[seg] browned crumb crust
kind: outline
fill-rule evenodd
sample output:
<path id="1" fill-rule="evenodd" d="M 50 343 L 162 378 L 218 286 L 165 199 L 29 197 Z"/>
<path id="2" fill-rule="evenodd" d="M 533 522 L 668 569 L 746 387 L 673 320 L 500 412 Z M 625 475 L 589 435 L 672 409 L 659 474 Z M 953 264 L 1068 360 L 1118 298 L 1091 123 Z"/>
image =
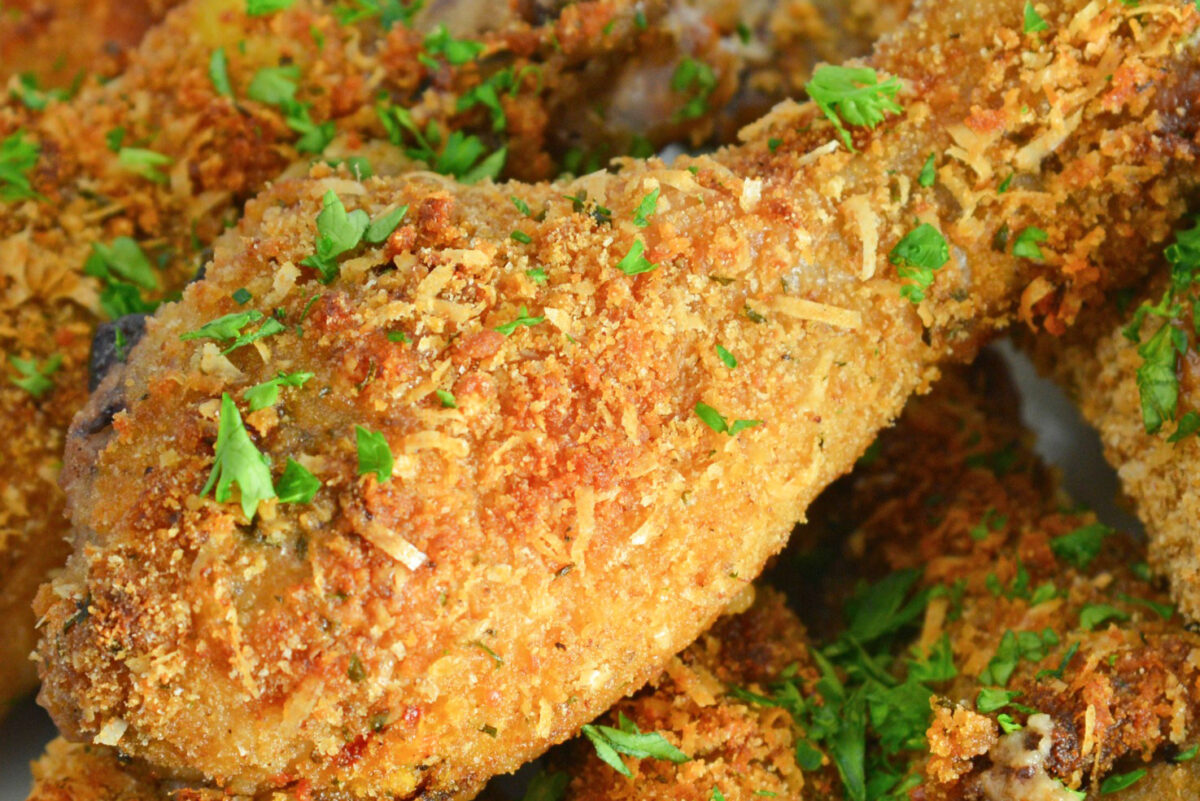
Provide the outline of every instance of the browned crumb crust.
<path id="1" fill-rule="evenodd" d="M 644 732 L 658 732 L 691 758 L 681 765 L 655 759 L 625 760 L 633 775 L 626 779 L 596 757 L 592 746 L 581 738 L 562 765 L 572 774 L 567 797 L 574 801 L 589 799 L 679 799 L 683 801 L 711 801 L 716 787 L 727 801 L 744 801 L 770 794 L 776 797 L 810 799 L 840 797 L 833 789 L 838 781 L 832 766 L 818 772 L 804 773 L 796 762 L 797 733 L 787 710 L 757 705 L 730 694 L 733 686 L 759 694 L 787 669 L 808 687 L 820 676 L 809 654 L 805 630 L 779 593 L 760 587 L 754 605 L 743 613 L 726 615 L 690 647 L 672 660 L 662 675 L 634 697 L 621 701 L 599 723 L 617 727 L 619 715 L 624 715 Z"/>
<path id="2" fill-rule="evenodd" d="M 88 77 L 113 77 L 123 69 L 127 51 L 138 44 L 145 32 L 182 0 L 8 0 L 0 11 L 0 90 L 16 75 L 32 76 L 41 88 L 66 88 Z"/>
<path id="3" fill-rule="evenodd" d="M 303 157 L 279 110 L 246 98 L 246 90 L 260 67 L 288 64 L 299 69 L 300 99 L 310 105 L 313 122 L 332 120 L 340 134 L 328 156 L 369 156 L 377 172 L 395 171 L 408 163 L 398 152 L 362 144 L 384 133 L 372 107 L 380 93 L 411 111 L 418 124 L 478 134 L 492 147 L 508 143 L 507 174 L 525 178 L 552 177 L 565 153 L 579 153 L 577 171 L 594 168 L 641 136 L 654 148 L 671 137 L 731 138 L 737 122 L 755 116 L 799 84 L 782 81 L 780 70 L 802 83 L 816 56 L 850 55 L 864 50 L 873 26 L 896 20 L 908 0 L 883 0 L 847 12 L 840 3 L 797 0 L 769 4 L 748 17 L 724 0 L 700 4 L 605 2 L 498 5 L 429 3 L 415 31 L 340 24 L 331 12 L 336 3 L 301 2 L 285 13 L 250 20 L 241 13 L 245 0 L 194 0 L 184 5 L 133 54 L 127 72 L 109 85 L 86 84 L 82 96 L 35 113 L 14 100 L 0 110 L 0 138 L 20 129 L 43 149 L 32 180 L 46 201 L 8 204 L 0 221 L 0 342 L 5 353 L 44 365 L 61 357 L 51 391 L 38 400 L 5 380 L 0 388 L 0 480 L 6 488 L 0 508 L 0 643 L 0 703 L 33 686 L 33 671 L 26 658 L 33 636 L 28 608 L 35 583 L 65 559 L 63 499 L 55 484 L 67 425 L 83 402 L 90 335 L 99 317 L 97 284 L 80 271 L 94 244 L 132 235 L 161 268 L 156 296 L 175 292 L 206 258 L 212 239 L 239 213 L 242 202 Z M 457 36 L 479 36 L 487 48 L 478 63 L 431 71 L 419 62 L 423 32 L 435 26 L 448 11 Z M 482 108 L 458 112 L 456 99 L 502 68 L 518 77 L 514 92 L 500 92 L 508 127 L 499 135 Z M 670 90 L 674 69 L 686 57 L 712 66 L 717 83 L 695 116 L 678 117 L 689 94 Z M 168 180 L 160 185 L 122 166 L 108 136 L 122 131 L 122 144 L 151 150 L 169 159 Z M 220 97 L 208 74 L 211 54 L 223 47 L 235 99 Z M 752 43 L 735 45 L 739 21 L 749 23 Z M 115 4 L 94 3 L 88 13 L 118 15 Z M 68 16 L 64 6 L 53 18 L 54 32 Z M 789 56 L 774 64 L 777 49 Z"/>
<path id="4" fill-rule="evenodd" d="M 1196 61 L 1189 45 L 1200 19 L 1193 6 L 1157 6 L 1149 13 L 1072 1 L 1052 15 L 1053 33 L 1035 42 L 1021 34 L 1023 2 L 930 4 L 878 49 L 873 64 L 912 82 L 905 114 L 855 139 L 857 154 L 827 147 L 833 132 L 812 107 L 784 107 L 747 133 L 745 147 L 674 166 L 635 162 L 561 186 L 453 186 L 430 175 L 357 182 L 318 168 L 312 180 L 283 182 L 251 204 L 241 225 L 218 243 L 208 277 L 159 314 L 122 375 L 112 375 L 76 426 L 66 477 L 80 546 L 64 574 L 39 596 L 46 704 L 71 736 L 106 740 L 174 775 L 252 791 L 309 782 L 314 794 L 461 795 L 571 734 L 648 677 L 701 632 L 783 541 L 816 492 L 848 467 L 943 358 L 963 354 L 1022 309 L 1059 324 L 1098 286 L 1137 271 L 1183 209 L 1174 199 L 1192 184 L 1193 121 L 1175 100 Z M 280 370 L 314 371 L 311 389 L 284 392 L 278 405 L 247 418 L 257 444 L 279 469 L 289 456 L 304 461 L 325 484 L 310 506 L 265 505 L 252 526 L 233 505 L 198 496 L 210 472 L 219 395 L 241 393 Z M 387 242 L 346 260 L 329 287 L 299 263 L 313 252 L 314 223 L 328 189 L 373 217 L 406 203 L 410 218 Z M 919 308 L 904 299 L 886 254 L 920 217 L 944 230 L 953 255 Z M 237 306 L 230 296 L 241 288 L 289 325 L 304 325 L 221 358 L 212 344 L 178 339 Z M 392 481 L 357 476 L 355 425 L 383 432 L 398 460 Z M 998 230 L 1036 224 L 1047 228 L 1046 261 L 1037 265 L 991 249 Z M 706 427 L 693 411 L 697 402 L 764 424 L 729 438 Z M 616 269 L 638 236 L 656 270 L 633 278 Z M 653 188 L 662 192 L 648 228 L 633 226 L 634 210 Z M 937 187 L 912 185 L 931 151 L 939 158 Z M 611 211 L 611 224 L 565 197 L 582 191 Z M 524 308 L 545 321 L 499 334 Z M 1014 192 L 996 192 L 1009 165 L 1022 168 Z M 736 371 L 720 363 L 717 343 L 738 354 Z M 507 199 L 516 194 L 543 219 L 526 218 Z M 458 409 L 445 408 L 436 390 L 453 392 Z M 544 286 L 525 272 L 544 269 Z"/>
<path id="5" fill-rule="evenodd" d="M 838 489 L 839 506 L 868 511 L 849 541 L 849 548 L 878 571 L 921 566 L 925 585 L 949 589 L 947 595 L 931 600 L 919 640 L 927 645 L 947 633 L 959 673 L 934 709 L 927 777 L 919 798 L 929 801 L 1055 796 L 1047 778 L 1096 795 L 1102 778 L 1171 758 L 1200 739 L 1200 636 L 1189 631 L 1161 588 L 1138 576 L 1145 550 L 1125 536 L 1109 532 L 1095 561 L 1080 562 L 1053 550 L 1055 539 L 1097 523 L 1090 513 L 1071 510 L 1028 448 L 1015 417 L 986 415 L 960 376 L 950 376 L 931 397 L 913 400 L 897 428 L 881 436 L 877 461 L 858 471 Z M 973 711 L 979 690 L 1001 683 L 984 673 L 1007 637 L 1044 636 L 1049 629 L 1057 641 L 1039 658 L 1022 657 L 1004 688 L 1021 693 L 1016 701 L 1050 720 L 1011 708 L 1002 709 L 1027 729 L 1003 739 L 993 713 L 985 716 Z M 1120 616 L 1089 627 L 1082 624 L 1082 614 L 1096 615 L 1104 604 Z M 1048 739 L 1039 753 L 1042 732 Z"/>

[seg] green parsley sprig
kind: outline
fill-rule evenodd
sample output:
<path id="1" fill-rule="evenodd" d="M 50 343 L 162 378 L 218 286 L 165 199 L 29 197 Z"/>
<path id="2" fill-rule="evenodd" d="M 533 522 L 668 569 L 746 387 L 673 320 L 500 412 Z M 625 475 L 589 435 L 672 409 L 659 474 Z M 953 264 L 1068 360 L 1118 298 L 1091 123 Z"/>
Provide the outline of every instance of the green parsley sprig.
<path id="1" fill-rule="evenodd" d="M 39 196 L 33 188 L 28 175 L 36 164 L 41 151 L 38 143 L 27 138 L 25 132 L 19 130 L 0 141 L 0 201 L 9 202 L 22 199 L 37 199 Z"/>
<path id="2" fill-rule="evenodd" d="M 853 139 L 846 125 L 874 128 L 884 121 L 886 114 L 903 114 L 903 107 L 895 100 L 903 86 L 893 75 L 881 83 L 876 71 L 870 68 L 820 65 L 805 88 L 808 94 L 835 128 L 846 147 L 854 152 Z"/>
<path id="3" fill-rule="evenodd" d="M 617 728 L 595 724 L 583 725 L 582 732 L 592 743 L 598 757 L 623 776 L 631 777 L 632 773 L 619 755 L 624 754 L 638 759 L 653 758 L 680 764 L 691 760 L 688 756 L 670 743 L 658 732 L 642 733 L 635 723 L 619 712 Z"/>

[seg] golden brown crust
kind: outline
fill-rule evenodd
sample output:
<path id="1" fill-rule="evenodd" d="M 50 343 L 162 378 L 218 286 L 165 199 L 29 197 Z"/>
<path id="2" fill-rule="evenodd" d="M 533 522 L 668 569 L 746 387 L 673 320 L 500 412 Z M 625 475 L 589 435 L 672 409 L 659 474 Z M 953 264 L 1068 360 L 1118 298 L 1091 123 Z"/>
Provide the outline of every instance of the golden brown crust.
<path id="1" fill-rule="evenodd" d="M 1136 269 L 1182 209 L 1170 197 L 1191 183 L 1192 132 L 1171 108 L 1157 108 L 1190 73 L 1195 53 L 1177 45 L 1196 31 L 1200 13 L 1167 5 L 1139 18 L 1136 40 L 1124 9 L 1069 2 L 1055 18 L 1056 33 L 1037 46 L 1021 35 L 1023 2 L 930 5 L 876 52 L 875 66 L 913 82 L 906 113 L 871 135 L 856 135 L 857 155 L 825 149 L 832 132 L 811 107 L 780 109 L 747 134 L 746 146 L 674 167 L 636 162 L 562 186 L 453 186 L 429 174 L 359 183 L 318 170 L 310 181 L 283 181 L 251 204 L 239 228 L 219 242 L 206 278 L 158 315 L 122 376 L 112 375 L 78 423 L 67 477 L 79 547 L 63 576 L 40 595 L 45 702 L 72 736 L 103 738 L 175 775 L 257 790 L 309 781 L 315 793 L 460 795 L 574 732 L 693 639 L 781 544 L 818 490 L 846 469 L 944 357 L 963 354 L 1016 313 L 1026 286 L 1057 285 L 1062 292 L 1037 310 L 1063 321 L 1092 289 Z M 234 507 L 198 497 L 211 468 L 217 397 L 241 392 L 280 369 L 314 371 L 313 391 L 285 392 L 276 412 L 247 419 L 277 469 L 288 456 L 306 459 L 326 485 L 311 506 L 266 508 L 249 528 Z M 296 264 L 313 253 L 314 221 L 330 188 L 372 216 L 406 203 L 412 216 L 388 245 L 347 260 L 328 288 Z M 178 336 L 234 309 L 231 293 L 243 287 L 292 325 L 317 294 L 301 338 L 291 330 L 221 361 Z M 953 254 L 919 311 L 899 295 L 895 269 L 881 258 L 919 217 L 938 223 Z M 902 190 L 931 152 L 944 154 L 986 117 L 988 134 L 1009 125 L 1039 143 L 1068 133 L 1048 159 L 997 134 L 942 164 L 938 188 Z M 397 457 L 396 477 L 384 485 L 356 475 L 354 425 L 384 433 Z M 989 248 L 997 229 L 1038 223 L 1049 231 L 1046 264 L 1035 266 Z M 880 234 L 873 277 L 862 279 L 861 216 L 844 214 L 840 201 L 864 195 Z M 732 439 L 708 430 L 692 410 L 701 399 L 728 415 L 766 421 Z M 1000 196 L 970 170 L 1022 164 L 1021 191 Z M 632 279 L 616 268 L 638 235 L 659 269 Z M 492 332 L 524 307 L 547 320 L 498 341 Z M 661 189 L 658 211 L 644 232 L 632 225 L 634 210 L 651 189 Z M 562 198 L 582 190 L 612 211 L 611 226 Z M 1115 232 L 1102 248 L 1063 247 L 1097 226 Z M 1113 71 L 1136 79 L 1141 94 L 1114 93 L 1105 77 Z M 126 404 L 111 428 L 91 434 L 106 402 Z M 545 219 L 526 219 L 506 199 L 514 193 Z M 742 362 L 732 372 L 715 356 L 721 342 Z M 1105 203 L 1118 179 L 1134 203 Z M 444 410 L 433 390 L 453 391 L 459 409 Z M 1044 109 L 1052 97 L 1057 110 L 1031 122 L 1021 108 Z M 385 336 L 399 328 L 416 343 L 403 348 Z M 524 273 L 536 265 L 549 276 L 543 288 Z"/>

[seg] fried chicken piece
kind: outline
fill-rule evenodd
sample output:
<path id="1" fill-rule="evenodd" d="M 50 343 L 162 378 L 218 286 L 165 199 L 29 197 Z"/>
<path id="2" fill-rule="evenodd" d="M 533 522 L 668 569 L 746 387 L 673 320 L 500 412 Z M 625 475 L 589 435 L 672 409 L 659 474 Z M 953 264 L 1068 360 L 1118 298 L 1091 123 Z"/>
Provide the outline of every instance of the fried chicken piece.
<path id="1" fill-rule="evenodd" d="M 39 145 L 43 155 L 29 174 L 34 187 L 47 201 L 10 203 L 0 221 L 0 259 L 5 266 L 0 334 L 6 354 L 22 360 L 24 374 L 12 363 L 0 395 L 1 482 L 7 488 L 0 518 L 0 700 L 31 688 L 32 615 L 27 612 L 36 585 L 66 558 L 64 502 L 55 483 L 66 427 L 83 402 L 92 330 L 104 315 L 144 309 L 148 301 L 177 290 L 195 272 L 213 238 L 238 214 L 242 203 L 290 164 L 305 162 L 297 135 L 341 131 L 326 156 L 366 157 L 378 172 L 396 171 L 407 163 L 398 152 L 362 145 L 362 140 L 388 133 L 413 146 L 413 136 L 399 127 L 386 131 L 372 109 L 379 93 L 407 108 L 421 130 L 436 122 L 446 138 L 468 135 L 491 147 L 508 143 L 507 173 L 539 178 L 555 173 L 558 157 L 572 147 L 588 163 L 640 138 L 652 147 L 691 131 L 703 139 L 719 117 L 725 121 L 716 133 L 727 136 L 733 119 L 778 100 L 786 86 L 766 75 L 775 50 L 787 49 L 786 69 L 807 77 L 812 57 L 865 48 L 867 11 L 890 21 L 907 6 L 907 0 L 882 0 L 848 14 L 839 3 L 789 0 L 767 5 L 753 23 L 753 46 L 730 46 L 739 19 L 728 2 L 544 4 L 535 9 L 432 2 L 414 21 L 414 31 L 397 25 L 389 34 L 370 21 L 344 26 L 330 12 L 335 3 L 299 3 L 283 13 L 252 19 L 242 16 L 243 1 L 196 0 L 179 9 L 132 57 L 129 70 L 118 80 L 36 114 L 17 102 L 0 109 L 0 139 L 18 134 Z M 457 26 L 451 36 L 483 36 L 482 57 L 430 69 L 420 61 L 427 33 L 446 20 Z M 638 114 L 665 119 L 699 97 L 707 103 L 665 128 L 630 128 L 649 119 L 614 112 L 602 126 L 567 109 L 638 104 Z M 91 254 L 123 240 L 126 254 L 100 283 L 80 272 Z M 708 65 L 714 84 L 673 92 L 672 76 L 684 59 Z M 484 103 L 459 111 L 459 100 L 483 86 L 495 87 L 506 125 L 500 133 Z M 252 98 L 286 90 L 291 80 L 304 109 L 289 112 Z M 222 96 L 211 78 L 213 52 L 223 51 L 233 99 Z M 132 238 L 162 271 L 151 269 L 121 236 Z M 855 35 L 831 36 L 834 22 L 846 22 Z M 801 46 L 802 35 L 820 36 L 820 47 Z M 114 359 L 122 352 L 110 338 L 107 356 Z M 277 76 L 254 92 L 258 75 Z M 131 343 L 140 328 L 124 331 Z"/>
<path id="2" fill-rule="evenodd" d="M 1187 435 L 1186 416 L 1200 408 L 1194 347 L 1179 357 L 1169 342 L 1158 351 L 1160 367 L 1157 376 L 1139 351 L 1161 329 L 1172 330 L 1186 343 L 1190 338 L 1193 301 L 1188 297 L 1187 280 L 1167 316 L 1152 315 L 1126 333 L 1141 302 L 1169 307 L 1173 304 L 1160 304 L 1170 283 L 1165 279 L 1152 282 L 1130 301 L 1119 303 L 1116 297 L 1086 320 L 1080 331 L 1058 341 L 1026 341 L 1040 366 L 1060 383 L 1075 400 L 1085 418 L 1099 430 L 1107 459 L 1117 471 L 1123 489 L 1147 527 L 1151 567 L 1170 580 L 1173 599 L 1190 619 L 1200 618 L 1200 542 L 1196 535 L 1200 514 L 1195 464 L 1200 441 Z M 1149 434 L 1143 411 L 1143 397 L 1162 392 L 1173 398 L 1175 414 L 1160 413 L 1161 429 Z M 1181 430 L 1181 441 L 1170 441 Z"/>
<path id="3" fill-rule="evenodd" d="M 457 186 L 430 174 L 358 182 L 319 167 L 308 181 L 282 181 L 250 204 L 241 223 L 218 243 L 204 279 L 156 316 L 123 369 L 110 375 L 75 424 L 64 471 L 78 545 L 65 571 L 39 594 L 43 700 L 67 735 L 111 745 L 169 775 L 249 793 L 304 783 L 318 794 L 460 797 L 572 734 L 694 640 L 781 544 L 814 495 L 851 464 L 944 359 L 965 354 L 1015 313 L 1030 282 L 1059 287 L 1059 303 L 1038 308 L 1059 321 L 1098 287 L 1133 273 L 1183 209 L 1175 199 L 1192 184 L 1193 119 L 1174 92 L 1190 76 L 1200 15 L 1192 6 L 1131 10 L 1082 2 L 1062 6 L 1044 40 L 1022 36 L 1023 2 L 927 5 L 875 51 L 873 66 L 913 82 L 905 110 L 873 133 L 857 129 L 848 153 L 814 106 L 784 106 L 747 132 L 745 146 L 671 167 L 636 161 L 562 185 Z M 897 269 L 883 260 L 917 220 L 936 222 L 953 254 L 917 307 L 903 295 Z M 989 247 L 1003 225 L 1019 231 L 1036 222 L 1048 227 L 1045 262 L 1024 261 Z M 281 372 L 314 374 L 253 412 L 243 394 Z M 1016 194 L 972 189 L 985 167 L 996 177 L 1009 162 L 1026 168 Z M 409 216 L 379 245 L 361 246 L 363 221 L 382 223 L 403 205 Z M 1117 233 L 1092 251 L 1059 249 L 1097 226 Z M 964 156 L 940 162 L 936 187 L 912 186 L 931 153 Z M 274 481 L 311 485 L 301 468 L 322 483 L 273 504 Z M 1115 93 L 1111 74 L 1134 78 L 1140 94 Z M 217 439 L 217 493 L 238 506 L 206 494 Z M 255 342 L 221 354 L 240 329 Z M 715 345 L 737 356 L 738 369 L 728 369 Z"/>
<path id="4" fill-rule="evenodd" d="M 125 52 L 135 46 L 150 27 L 162 19 L 166 12 L 181 0 L 9 0 L 0 14 L 0 86 L 8 84 L 15 74 L 30 76 L 38 88 L 66 88 L 88 76 L 114 77 L 123 69 Z"/>

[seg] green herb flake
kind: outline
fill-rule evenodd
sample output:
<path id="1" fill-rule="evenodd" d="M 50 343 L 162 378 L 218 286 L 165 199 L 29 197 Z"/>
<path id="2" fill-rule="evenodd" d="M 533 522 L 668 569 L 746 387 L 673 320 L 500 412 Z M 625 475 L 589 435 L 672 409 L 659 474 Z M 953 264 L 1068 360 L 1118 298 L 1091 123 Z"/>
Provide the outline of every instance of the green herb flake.
<path id="1" fill-rule="evenodd" d="M 484 49 L 484 43 L 462 39 L 453 39 L 444 24 L 440 24 L 426 36 L 424 44 L 426 52 L 431 55 L 442 56 L 449 64 L 457 66 L 466 64 L 476 59 Z"/>
<path id="2" fill-rule="evenodd" d="M 371 221 L 364 234 L 364 238 L 368 243 L 377 244 L 385 242 L 395 230 L 406 215 L 409 209 L 409 205 L 402 205 L 390 211 Z"/>
<path id="3" fill-rule="evenodd" d="M 10 377 L 10 381 L 18 387 L 26 391 L 36 399 L 40 399 L 43 395 L 53 389 L 54 383 L 49 378 L 60 369 L 63 359 L 62 354 L 54 354 L 40 365 L 33 359 L 25 359 L 9 354 L 8 361 L 21 377 Z"/>
<path id="4" fill-rule="evenodd" d="M 1200 743 L 1178 753 L 1173 757 L 1173 761 L 1177 763 L 1192 761 L 1200 750 Z"/>
<path id="5" fill-rule="evenodd" d="M 252 299 L 252 294 L 244 287 L 234 291 L 231 296 L 234 301 L 240 305 L 244 305 Z"/>
<path id="6" fill-rule="evenodd" d="M 265 16 L 279 11 L 288 9 L 294 4 L 295 0 L 246 0 L 246 13 L 250 16 Z"/>
<path id="7" fill-rule="evenodd" d="M 1093 630 L 1102 624 L 1109 621 L 1125 621 L 1129 620 L 1129 615 L 1108 604 L 1090 604 L 1083 607 L 1080 612 L 1080 627 L 1087 631 Z"/>
<path id="8" fill-rule="evenodd" d="M 226 354 L 260 339 L 280 333 L 286 330 L 285 326 L 273 317 L 265 318 L 263 314 L 256 309 L 228 314 L 204 324 L 201 328 L 181 334 L 180 340 L 211 339 L 223 342 L 232 339 L 232 344 L 221 352 Z M 265 319 L 265 321 L 257 330 L 248 332 L 242 329 Z"/>
<path id="9" fill-rule="evenodd" d="M 617 264 L 617 268 L 628 276 L 634 276 L 655 270 L 659 266 L 647 260 L 644 256 L 645 244 L 638 238 L 633 243 L 627 253 Z"/>
<path id="10" fill-rule="evenodd" d="M 1016 173 L 1011 173 L 998 185 L 998 194 L 1005 194 L 1010 188 Z"/>
<path id="11" fill-rule="evenodd" d="M 1024 31 L 1026 34 L 1042 32 L 1048 30 L 1049 26 L 1037 11 L 1032 2 L 1026 1 L 1024 8 Z"/>
<path id="12" fill-rule="evenodd" d="M 167 175 L 157 168 L 172 164 L 172 159 L 165 155 L 149 149 L 140 148 L 122 147 L 118 153 L 118 162 L 128 170 L 142 177 L 157 183 L 165 184 L 168 180 Z"/>
<path id="13" fill-rule="evenodd" d="M 525 275 L 536 284 L 545 284 L 548 279 L 548 276 L 542 268 L 532 268 L 525 271 Z"/>
<path id="14" fill-rule="evenodd" d="M 660 195 L 660 188 L 656 188 L 643 197 L 636 210 L 634 216 L 634 224 L 639 227 L 644 228 L 649 225 L 649 217 L 656 213 L 658 200 Z"/>
<path id="15" fill-rule="evenodd" d="M 1139 781 L 1148 774 L 1145 768 L 1140 768 L 1128 773 L 1117 775 L 1112 775 L 1106 778 L 1102 783 L 1100 789 L 1100 794 L 1105 795 L 1117 793 L 1128 788 Z"/>
<path id="16" fill-rule="evenodd" d="M 738 362 L 735 356 L 728 350 L 719 344 L 716 347 L 716 351 L 720 359 L 725 366 L 730 369 L 734 369 L 738 366 Z"/>
<path id="17" fill-rule="evenodd" d="M 878 73 L 874 69 L 824 65 L 820 65 L 805 88 L 808 94 L 835 128 L 846 147 L 854 152 L 853 140 L 845 125 L 874 128 L 884 121 L 887 114 L 900 114 L 904 110 L 895 100 L 902 87 L 894 76 L 880 83 Z"/>
<path id="18" fill-rule="evenodd" d="M 324 283 L 330 283 L 338 274 L 336 258 L 358 247 L 370 226 L 370 221 L 366 212 L 360 209 L 348 213 L 337 194 L 331 190 L 323 196 L 323 207 L 317 218 L 317 235 L 315 241 L 315 253 L 301 261 L 304 265 L 313 267 L 319 271 Z"/>
<path id="19" fill-rule="evenodd" d="M 358 683 L 364 680 L 367 675 L 364 667 L 358 654 L 353 654 L 350 659 L 347 671 L 348 678 L 353 682 Z"/>
<path id="20" fill-rule="evenodd" d="M 631 777 L 632 773 L 620 757 L 621 753 L 638 759 L 653 758 L 679 764 L 689 761 L 689 757 L 666 740 L 661 733 L 643 733 L 623 713 L 619 713 L 619 728 L 589 724 L 582 727 L 583 734 L 591 741 L 599 758 L 623 776 Z"/>
<path id="21" fill-rule="evenodd" d="M 287 373 L 279 372 L 276 378 L 260 383 L 246 390 L 243 394 L 244 399 L 248 402 L 251 411 L 257 411 L 272 406 L 278 402 L 280 386 L 300 388 L 315 376 L 310 372 L 303 372 Z"/>
<path id="22" fill-rule="evenodd" d="M 1045 258 L 1038 244 L 1048 240 L 1048 234 L 1042 229 L 1030 226 L 1024 229 L 1015 237 L 1013 248 L 1013 255 L 1019 258 L 1041 261 Z"/>
<path id="23" fill-rule="evenodd" d="M 545 316 L 530 317 L 526 306 L 522 305 L 519 309 L 517 318 L 510 322 L 494 328 L 494 330 L 508 336 L 514 333 L 518 327 L 531 327 L 540 324 L 545 320 Z"/>
<path id="24" fill-rule="evenodd" d="M 455 396 L 450 391 L 439 389 L 434 391 L 443 408 L 457 409 L 458 407 Z"/>
<path id="25" fill-rule="evenodd" d="M 742 431 L 759 426 L 764 422 L 760 420 L 737 419 L 730 425 L 725 417 L 712 407 L 702 402 L 697 402 L 694 408 L 695 414 L 700 418 L 702 422 L 715 432 L 726 434 L 731 437 L 735 436 Z"/>
<path id="26" fill-rule="evenodd" d="M 948 243 L 939 231 L 928 223 L 922 223 L 907 234 L 889 254 L 889 261 L 897 267 L 897 273 L 902 280 L 910 282 L 900 288 L 900 294 L 914 304 L 918 304 L 926 298 L 925 293 L 933 283 L 935 272 L 943 267 L 949 260 L 949 250 Z"/>
<path id="27" fill-rule="evenodd" d="M 240 414 L 235 403 L 228 393 L 223 393 L 218 425 L 218 435 L 215 446 L 213 467 L 208 480 L 199 495 L 204 496 L 215 486 L 214 497 L 218 503 L 226 503 L 231 495 L 232 486 L 235 482 L 239 487 L 241 508 L 247 519 L 253 521 L 259 502 L 276 497 L 267 457 L 257 449 L 245 428 Z"/>
<path id="28" fill-rule="evenodd" d="M 0 141 L 0 201 L 9 202 L 21 199 L 35 199 L 39 196 L 33 189 L 28 175 L 35 165 L 41 152 L 39 143 L 26 139 L 26 134 L 22 131 L 17 131 Z"/>
<path id="29" fill-rule="evenodd" d="M 524 232 L 519 230 L 515 230 L 510 233 L 510 238 L 515 241 L 522 244 L 529 244 L 532 242 L 532 238 Z"/>
<path id="30" fill-rule="evenodd" d="M 411 340 L 408 335 L 401 331 L 393 331 L 386 334 L 388 342 L 409 344 Z"/>
<path id="31" fill-rule="evenodd" d="M 979 693 L 976 700 L 976 708 L 978 712 L 986 714 L 995 712 L 1008 706 L 1016 698 L 1022 694 L 1016 691 L 1011 691 L 995 688 L 982 688 Z"/>
<path id="32" fill-rule="evenodd" d="M 114 153 L 120 152 L 127 130 L 123 127 L 114 127 L 105 134 L 105 140 L 107 149 Z"/>
<path id="33" fill-rule="evenodd" d="M 375 474 L 378 483 L 386 483 L 391 477 L 394 464 L 394 459 L 387 440 L 382 433 L 371 431 L 359 425 L 355 425 L 358 466 L 358 475 Z"/>
<path id="34" fill-rule="evenodd" d="M 289 457 L 284 471 L 276 485 L 277 496 L 280 503 L 299 504 L 306 504 L 311 502 L 322 485 L 321 481 L 308 470 L 297 462 Z"/>
<path id="35" fill-rule="evenodd" d="M 519 197 L 514 195 L 510 196 L 510 200 L 516 209 L 523 215 L 527 217 L 532 217 L 531 209 L 525 201 Z"/>
<path id="36" fill-rule="evenodd" d="M 1016 731 L 1022 730 L 1024 726 L 1016 721 L 1007 713 L 1001 713 L 996 717 L 997 722 L 1001 727 L 1005 734 L 1010 734 Z"/>
<path id="37" fill-rule="evenodd" d="M 212 52 L 209 62 L 208 75 L 218 95 L 226 97 L 233 97 L 233 92 L 228 72 L 228 60 L 224 48 L 218 48 Z"/>
<path id="38" fill-rule="evenodd" d="M 1050 548 L 1056 557 L 1065 561 L 1079 570 L 1085 571 L 1102 550 L 1104 539 L 1113 533 L 1112 529 L 1099 522 L 1082 526 L 1067 534 L 1050 539 Z"/>
<path id="39" fill-rule="evenodd" d="M 924 164 L 918 178 L 919 185 L 926 188 L 932 187 L 936 181 L 936 154 L 931 153 Z"/>

